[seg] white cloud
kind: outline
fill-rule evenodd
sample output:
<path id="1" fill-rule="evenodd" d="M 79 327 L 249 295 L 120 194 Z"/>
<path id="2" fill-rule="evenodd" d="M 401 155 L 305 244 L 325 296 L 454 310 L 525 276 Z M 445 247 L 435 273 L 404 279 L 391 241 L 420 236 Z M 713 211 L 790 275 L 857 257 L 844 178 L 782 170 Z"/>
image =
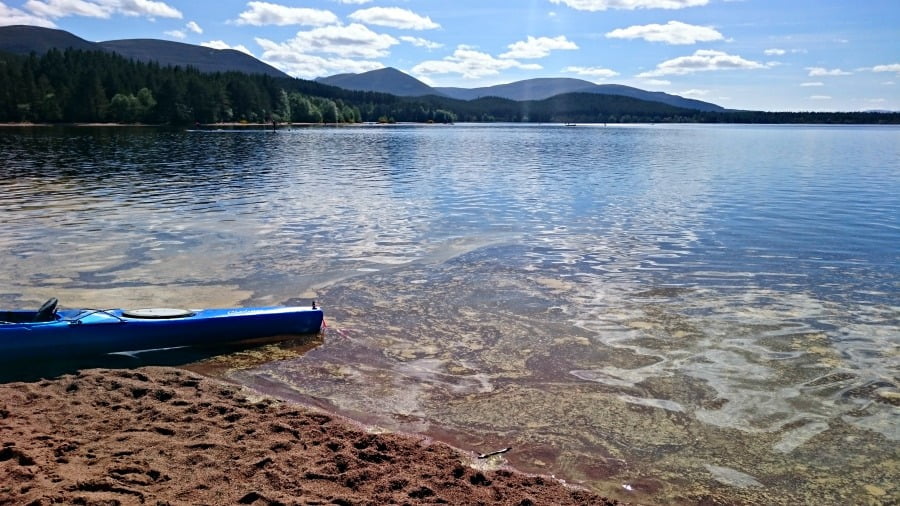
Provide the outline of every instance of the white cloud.
<path id="1" fill-rule="evenodd" d="M 186 34 L 184 31 L 180 30 L 168 30 L 170 31 L 165 31 L 164 34 L 177 39 L 184 39 L 186 38 Z"/>
<path id="2" fill-rule="evenodd" d="M 604 11 L 608 9 L 632 10 L 639 9 L 679 9 L 697 6 L 702 6 L 707 4 L 709 0 L 549 0 L 554 4 L 562 4 L 577 10 L 588 11 Z"/>
<path id="3" fill-rule="evenodd" d="M 197 34 L 203 34 L 203 30 L 195 21 L 191 21 L 186 24 L 187 29 Z"/>
<path id="4" fill-rule="evenodd" d="M 700 97 L 708 95 L 710 92 L 710 90 L 702 89 L 691 89 L 680 92 L 679 95 L 684 96 L 691 96 Z"/>
<path id="5" fill-rule="evenodd" d="M 291 7 L 265 2 L 254 1 L 247 4 L 249 9 L 239 14 L 236 24 L 241 25 L 264 26 L 269 25 L 284 26 L 289 25 L 322 26 L 337 23 L 339 18 L 332 12 L 325 10 L 307 8 Z"/>
<path id="6" fill-rule="evenodd" d="M 107 19 L 114 14 L 122 14 L 128 16 L 142 16 L 152 18 L 160 17 L 182 19 L 182 13 L 164 2 L 151 0 L 28 0 L 23 7 L 29 11 L 38 15 L 53 18 L 72 16 L 80 16 Z"/>
<path id="7" fill-rule="evenodd" d="M 422 47 L 426 48 L 430 50 L 439 48 L 444 46 L 444 44 L 432 41 L 422 38 L 410 36 L 402 36 L 398 38 L 403 41 L 411 44 L 418 47 Z"/>
<path id="8" fill-rule="evenodd" d="M 844 71 L 840 69 L 828 69 L 821 67 L 807 67 L 806 70 L 809 70 L 809 77 L 832 76 L 840 76 L 851 75 L 853 72 Z"/>
<path id="9" fill-rule="evenodd" d="M 817 87 L 824 86 L 824 83 L 820 82 L 804 82 L 799 85 L 802 87 Z"/>
<path id="10" fill-rule="evenodd" d="M 832 97 L 827 95 L 813 95 L 809 97 L 809 98 L 813 100 L 828 100 L 832 99 Z"/>
<path id="11" fill-rule="evenodd" d="M 272 59 L 279 61 L 291 53 L 303 55 L 323 53 L 335 55 L 346 58 L 355 58 L 372 59 L 386 56 L 390 47 L 400 42 L 390 35 L 375 33 L 362 24 L 354 23 L 349 25 L 334 25 L 317 28 L 307 31 L 298 32 L 294 38 L 282 43 L 276 43 L 269 41 L 265 44 L 259 41 L 267 39 L 257 39 L 258 43 L 265 48 L 264 58 Z"/>
<path id="12" fill-rule="evenodd" d="M 637 25 L 613 30 L 604 35 L 608 38 L 632 39 L 641 38 L 650 42 L 661 42 L 676 45 L 720 40 L 724 39 L 723 35 L 712 27 L 692 25 L 676 21 L 670 21 L 664 25 L 659 24 Z"/>
<path id="13" fill-rule="evenodd" d="M 466 45 L 458 45 L 452 56 L 448 56 L 441 60 L 433 60 L 421 62 L 410 70 L 415 74 L 459 74 L 466 79 L 475 79 L 500 73 L 500 71 L 515 68 L 526 70 L 540 70 L 542 66 L 535 64 L 524 64 L 513 59 L 499 59 Z"/>
<path id="14" fill-rule="evenodd" d="M 240 51 L 252 56 L 254 56 L 252 52 L 249 49 L 242 45 L 232 46 L 228 44 L 221 40 L 211 40 L 213 41 L 201 42 L 200 45 L 202 46 L 211 48 L 216 49 L 231 49 Z"/>
<path id="15" fill-rule="evenodd" d="M 267 63 L 293 76 L 307 79 L 345 72 L 359 73 L 382 68 L 386 65 L 374 59 L 388 55 L 390 47 L 401 42 L 392 36 L 374 32 L 364 25 L 354 23 L 349 25 L 332 25 L 298 32 L 295 37 L 283 42 L 277 42 L 262 38 L 254 39 L 263 51 L 261 59 Z"/>
<path id="16" fill-rule="evenodd" d="M 528 35 L 527 40 L 516 42 L 507 46 L 510 50 L 509 52 L 499 55 L 502 58 L 516 58 L 529 59 L 542 58 L 547 56 L 554 50 L 574 50 L 579 48 L 574 42 L 570 41 L 563 35 L 554 38 L 546 37 L 542 37 L 536 38 Z"/>
<path id="17" fill-rule="evenodd" d="M 763 64 L 737 56 L 714 50 L 697 50 L 693 55 L 674 58 L 658 64 L 655 70 L 641 73 L 636 77 L 655 77 L 669 75 L 683 75 L 698 72 L 709 71 L 743 69 L 756 69 L 767 68 Z"/>
<path id="18" fill-rule="evenodd" d="M 364 4 L 369 3 L 374 0 L 336 0 L 340 3 L 345 4 Z"/>
<path id="19" fill-rule="evenodd" d="M 597 78 L 610 78 L 619 75 L 619 73 L 613 70 L 599 67 L 592 67 L 570 66 L 563 69 L 563 72 L 570 73 Z"/>
<path id="20" fill-rule="evenodd" d="M 43 1 L 35 0 L 29 0 L 24 4 L 24 8 L 33 13 L 40 16 L 52 18 L 58 18 L 70 16 L 80 16 L 106 19 L 112 15 L 112 10 L 108 6 L 104 6 L 97 3 L 81 0 L 47 0 Z"/>
<path id="21" fill-rule="evenodd" d="M 895 85 L 895 82 L 893 81 L 886 81 L 881 83 L 883 85 L 892 86 L 890 85 Z"/>
<path id="22" fill-rule="evenodd" d="M 878 65 L 872 68 L 872 71 L 877 72 L 896 72 L 900 73 L 900 63 L 894 63 L 896 64 Z"/>
<path id="23" fill-rule="evenodd" d="M 17 25 L 23 25 L 40 26 L 48 28 L 55 28 L 56 24 L 44 17 L 30 14 L 16 8 L 6 6 L 3 2 L 0 2 L 0 26 Z"/>
<path id="24" fill-rule="evenodd" d="M 373 7 L 352 12 L 348 17 L 353 20 L 366 24 L 403 29 L 420 30 L 424 30 L 440 28 L 440 25 L 434 22 L 428 17 L 417 14 L 409 10 L 397 7 Z"/>
<path id="25" fill-rule="evenodd" d="M 182 19 L 182 13 L 176 9 L 163 2 L 150 0 L 97 0 L 102 3 L 110 5 L 117 11 L 129 16 L 139 16 L 171 18 Z"/>
<path id="26" fill-rule="evenodd" d="M 338 57 L 334 58 L 300 53 L 292 51 L 284 45 L 266 39 L 256 38 L 256 42 L 263 48 L 263 61 L 295 77 L 309 79 L 341 73 L 361 73 L 386 67 L 383 63 L 376 61 L 351 59 Z"/>
<path id="27" fill-rule="evenodd" d="M 666 86 L 671 85 L 671 81 L 667 80 L 659 79 L 647 79 L 643 81 L 645 85 L 652 86 Z"/>
<path id="28" fill-rule="evenodd" d="M 765 49 L 763 54 L 771 56 L 775 55 L 779 56 L 784 55 L 788 52 L 786 50 L 778 48 L 773 48 L 769 49 Z"/>

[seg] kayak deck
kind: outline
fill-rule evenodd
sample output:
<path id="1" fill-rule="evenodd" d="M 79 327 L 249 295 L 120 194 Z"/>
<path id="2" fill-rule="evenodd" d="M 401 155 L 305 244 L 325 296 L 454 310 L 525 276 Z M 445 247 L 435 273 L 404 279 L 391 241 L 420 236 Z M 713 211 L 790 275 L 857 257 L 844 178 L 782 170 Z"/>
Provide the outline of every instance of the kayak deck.
<path id="1" fill-rule="evenodd" d="M 323 311 L 314 304 L 306 307 L 272 307 L 209 309 L 191 309 L 153 308 L 132 310 L 114 309 L 75 309 L 53 310 L 49 316 L 38 311 L 0 311 L 0 355 L 5 359 L 36 358 L 47 356 L 90 355 L 143 349 L 207 345 L 284 335 L 312 334 L 320 331 L 324 318 Z"/>

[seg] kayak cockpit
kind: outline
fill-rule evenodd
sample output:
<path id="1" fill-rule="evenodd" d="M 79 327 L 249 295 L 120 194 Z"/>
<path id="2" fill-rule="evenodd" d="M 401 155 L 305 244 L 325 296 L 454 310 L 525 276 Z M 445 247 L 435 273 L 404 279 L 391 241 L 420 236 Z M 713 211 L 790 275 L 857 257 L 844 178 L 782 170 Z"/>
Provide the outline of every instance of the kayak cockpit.
<path id="1" fill-rule="evenodd" d="M 58 305 L 58 300 L 55 298 L 51 298 L 41 305 L 39 309 L 35 311 L 22 310 L 20 311 L 0 311 L 0 322 L 13 324 L 30 323 L 52 322 L 57 320 L 56 312 Z"/>

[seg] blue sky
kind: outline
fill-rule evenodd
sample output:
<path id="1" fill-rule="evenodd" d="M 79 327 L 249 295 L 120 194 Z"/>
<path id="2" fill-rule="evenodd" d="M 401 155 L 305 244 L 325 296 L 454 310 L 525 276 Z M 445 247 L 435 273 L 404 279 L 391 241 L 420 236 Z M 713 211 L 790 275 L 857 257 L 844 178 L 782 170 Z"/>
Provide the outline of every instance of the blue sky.
<path id="1" fill-rule="evenodd" d="M 0 25 L 30 24 L 64 29 L 90 41 L 130 38 L 158 38 L 216 47 L 240 49 L 296 77 L 311 78 L 345 72 L 359 72 L 393 66 L 435 86 L 479 87 L 535 77 L 574 77 L 600 83 L 614 83 L 677 94 L 739 109 L 809 111 L 900 110 L 900 0 L 339 0 L 273 1 L 197 0 L 0 0 Z"/>

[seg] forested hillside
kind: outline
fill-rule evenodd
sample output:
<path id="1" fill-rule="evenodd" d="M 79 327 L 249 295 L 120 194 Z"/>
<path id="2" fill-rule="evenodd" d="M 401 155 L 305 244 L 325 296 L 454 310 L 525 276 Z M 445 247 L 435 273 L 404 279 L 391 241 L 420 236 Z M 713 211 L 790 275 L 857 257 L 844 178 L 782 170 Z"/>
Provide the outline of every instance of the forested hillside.
<path id="1" fill-rule="evenodd" d="M 41 55 L 33 53 L 28 56 L 0 53 L 0 122 L 75 123 L 104 122 L 182 125 L 196 123 L 245 122 L 346 123 L 362 122 L 568 122 L 591 123 L 665 122 L 796 123 L 900 123 L 900 113 L 811 113 L 743 111 L 705 112 L 622 96 L 587 93 L 564 94 L 538 101 L 516 101 L 494 97 L 467 101 L 438 96 L 402 97 L 374 92 L 352 91 L 294 78 L 232 72 L 204 73 L 190 67 L 168 66 L 131 60 L 105 51 L 53 50 Z"/>
<path id="2" fill-rule="evenodd" d="M 173 124 L 232 122 L 260 122 L 281 121 L 323 123 L 371 121 L 396 117 L 400 120 L 419 121 L 450 121 L 454 119 L 448 112 L 423 108 L 421 104 L 405 102 L 391 95 L 349 91 L 298 79 L 236 73 L 202 73 L 193 68 L 167 67 L 129 60 L 115 54 L 100 51 L 52 50 L 42 55 L 19 56 L 0 53 L 0 122 L 105 122 Z"/>

